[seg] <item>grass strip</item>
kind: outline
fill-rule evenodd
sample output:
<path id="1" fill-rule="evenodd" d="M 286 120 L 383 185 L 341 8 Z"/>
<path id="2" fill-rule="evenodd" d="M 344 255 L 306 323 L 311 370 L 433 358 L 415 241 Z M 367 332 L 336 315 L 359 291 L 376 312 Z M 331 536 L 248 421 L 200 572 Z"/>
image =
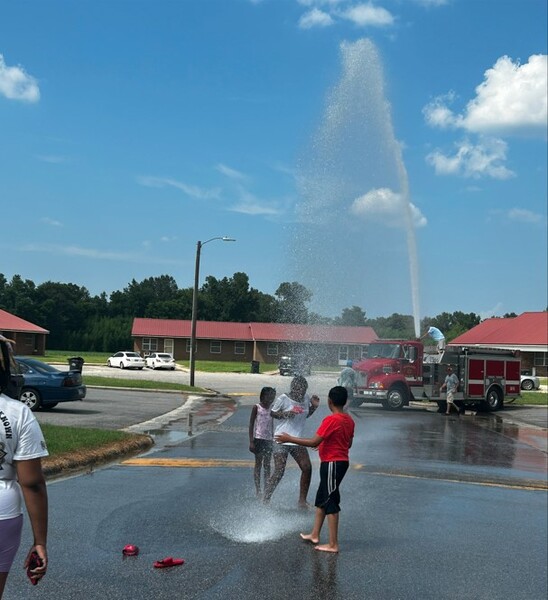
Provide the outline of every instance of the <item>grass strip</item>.
<path id="1" fill-rule="evenodd" d="M 84 468 L 92 468 L 101 464 L 118 459 L 123 456 L 133 455 L 150 448 L 153 444 L 152 438 L 146 435 L 107 430 L 69 427 L 47 424 L 42 424 L 41 426 L 50 455 L 42 460 L 45 476 L 50 477 L 61 474 L 65 474 Z"/>
<path id="2" fill-rule="evenodd" d="M 548 392 L 542 391 L 521 391 L 521 397 L 512 402 L 511 401 L 511 405 L 529 405 L 544 406 L 548 405 Z"/>
<path id="3" fill-rule="evenodd" d="M 84 373 L 84 384 L 91 386 L 119 387 L 126 388 L 143 389 L 166 390 L 174 390 L 184 392 L 204 393 L 208 391 L 203 388 L 191 386 L 174 382 L 168 382 L 144 380 L 138 380 L 87 375 Z"/>

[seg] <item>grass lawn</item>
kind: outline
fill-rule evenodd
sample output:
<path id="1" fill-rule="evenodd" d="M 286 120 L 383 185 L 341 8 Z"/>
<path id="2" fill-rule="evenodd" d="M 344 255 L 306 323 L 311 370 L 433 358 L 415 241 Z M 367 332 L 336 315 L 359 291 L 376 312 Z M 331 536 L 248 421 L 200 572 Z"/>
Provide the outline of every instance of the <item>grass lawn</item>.
<path id="1" fill-rule="evenodd" d="M 166 390 L 175 390 L 183 392 L 191 392 L 202 393 L 207 391 L 199 387 L 194 387 L 187 385 L 174 382 L 169 382 L 115 378 L 86 375 L 84 371 L 83 381 L 86 385 L 93 386 L 118 387 L 127 388 L 145 389 Z"/>
<path id="2" fill-rule="evenodd" d="M 133 434 L 117 431 L 69 427 L 46 424 L 41 425 L 48 449 L 49 456 L 43 459 L 42 463 L 45 475 L 49 478 L 69 473 L 84 468 L 90 469 L 94 466 L 117 460 L 121 457 L 139 453 L 151 447 L 153 443 L 151 437 L 140 434 Z"/>
<path id="3" fill-rule="evenodd" d="M 521 397 L 512 402 L 511 405 L 531 405 L 546 406 L 548 403 L 548 392 L 544 391 L 532 391 L 530 392 L 524 391 L 521 392 Z"/>

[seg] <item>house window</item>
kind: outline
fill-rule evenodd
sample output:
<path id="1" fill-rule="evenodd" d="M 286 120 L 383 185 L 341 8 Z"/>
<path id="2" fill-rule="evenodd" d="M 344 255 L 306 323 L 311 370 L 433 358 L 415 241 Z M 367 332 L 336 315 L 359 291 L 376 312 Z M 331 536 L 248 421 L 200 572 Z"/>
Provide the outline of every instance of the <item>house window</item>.
<path id="1" fill-rule="evenodd" d="M 158 339 L 156 338 L 143 338 L 142 349 L 145 352 L 154 352 L 158 350 Z"/>
<path id="2" fill-rule="evenodd" d="M 535 352 L 534 355 L 534 365 L 535 367 L 540 366 L 548 366 L 548 353 L 544 352 Z"/>
<path id="3" fill-rule="evenodd" d="M 31 335 L 25 335 L 24 338 L 24 345 L 27 347 L 34 347 L 34 335 L 30 334 Z"/>
<path id="4" fill-rule="evenodd" d="M 342 345 L 340 346 L 339 347 L 339 361 L 347 361 L 348 359 L 348 346 L 344 346 Z"/>
<path id="5" fill-rule="evenodd" d="M 245 353 L 245 342 L 240 341 L 236 341 L 235 343 L 234 341 L 234 354 L 237 355 L 244 355 Z"/>
<path id="6" fill-rule="evenodd" d="M 278 356 L 278 345 L 277 343 L 269 342 L 267 345 L 267 355 L 270 356 Z"/>
<path id="7" fill-rule="evenodd" d="M 222 344 L 220 340 L 211 340 L 210 343 L 210 353 L 213 354 L 221 354 Z"/>
<path id="8" fill-rule="evenodd" d="M 190 338 L 186 340 L 186 352 L 190 354 L 191 342 Z"/>

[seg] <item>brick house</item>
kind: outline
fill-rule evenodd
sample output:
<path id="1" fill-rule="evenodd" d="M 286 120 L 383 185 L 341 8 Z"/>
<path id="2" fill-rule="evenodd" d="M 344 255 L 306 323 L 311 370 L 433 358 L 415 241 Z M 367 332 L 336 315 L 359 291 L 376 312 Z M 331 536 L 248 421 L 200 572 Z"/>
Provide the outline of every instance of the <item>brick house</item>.
<path id="1" fill-rule="evenodd" d="M 310 356 L 314 363 L 337 366 L 349 359 L 360 359 L 367 346 L 378 338 L 372 327 L 360 327 L 320 326 L 271 323 L 242 323 L 198 321 L 196 325 L 197 360 L 205 360 L 277 363 L 281 356 L 298 352 L 303 352 Z M 144 355 L 155 351 L 172 353 L 176 360 L 189 360 L 190 354 L 191 320 L 179 320 L 134 318 L 131 334 L 134 342 L 134 350 Z"/>
<path id="2" fill-rule="evenodd" d="M 548 376 L 548 312 L 526 312 L 514 318 L 494 318 L 488 319 L 451 341 L 450 346 L 474 346 L 491 348 L 519 350 L 521 354 L 522 369 L 540 376 Z"/>
<path id="3" fill-rule="evenodd" d="M 49 331 L 16 316 L 4 310 L 0 309 L 0 333 L 7 338 L 15 341 L 15 354 L 26 355 L 45 355 L 46 337 L 49 333 Z"/>

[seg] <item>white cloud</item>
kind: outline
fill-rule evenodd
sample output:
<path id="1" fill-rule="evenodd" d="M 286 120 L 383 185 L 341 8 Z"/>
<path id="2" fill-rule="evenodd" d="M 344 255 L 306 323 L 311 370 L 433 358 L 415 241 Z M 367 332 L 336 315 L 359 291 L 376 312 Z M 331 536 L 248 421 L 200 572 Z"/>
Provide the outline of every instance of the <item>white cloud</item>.
<path id="1" fill-rule="evenodd" d="M 91 259 L 137 263 L 177 265 L 181 265 L 181 261 L 168 258 L 164 256 L 158 258 L 154 257 L 147 253 L 143 254 L 136 252 L 124 252 L 108 251 L 91 248 L 85 248 L 71 245 L 65 246 L 53 244 L 27 244 L 17 249 L 24 252 L 34 252 L 42 254 L 46 253 L 50 254 L 63 256 L 82 257 Z"/>
<path id="2" fill-rule="evenodd" d="M 452 91 L 446 94 L 438 96 L 425 106 L 422 111 L 426 121 L 430 126 L 442 129 L 455 128 L 462 126 L 462 117 L 454 113 L 447 105 L 453 103 L 455 99 L 455 93 Z"/>
<path id="3" fill-rule="evenodd" d="M 510 220 L 519 222 L 535 224 L 540 223 L 544 221 L 543 215 L 536 213 L 526 209 L 517 208 L 513 208 L 508 211 L 507 215 Z"/>
<path id="4" fill-rule="evenodd" d="M 148 176 L 141 176 L 137 178 L 137 182 L 142 186 L 156 188 L 173 187 L 182 191 L 190 197 L 202 200 L 217 199 L 220 197 L 221 190 L 218 188 L 205 189 L 169 178 Z"/>
<path id="5" fill-rule="evenodd" d="M 313 8 L 313 9 L 307 12 L 300 17 L 299 22 L 299 27 L 302 29 L 310 29 L 314 27 L 327 27 L 333 25 L 334 21 L 332 17 L 327 13 L 317 8 Z"/>
<path id="6" fill-rule="evenodd" d="M 298 4 L 309 7 L 312 6 L 326 6 L 328 5 L 333 6 L 342 3 L 347 0 L 297 0 Z"/>
<path id="7" fill-rule="evenodd" d="M 13 67 L 8 67 L 5 63 L 3 55 L 0 53 L 0 95 L 4 95 L 8 99 L 24 101 L 32 103 L 40 101 L 40 91 L 37 82 L 35 78 L 27 74 L 23 68 L 19 66 Z"/>
<path id="8" fill-rule="evenodd" d="M 52 164 L 62 164 L 68 162 L 69 160 L 68 158 L 63 156 L 49 155 L 37 155 L 36 158 L 41 161 L 44 162 Z"/>
<path id="9" fill-rule="evenodd" d="M 405 213 L 406 209 L 402 195 L 387 188 L 378 188 L 370 191 L 358 198 L 354 200 L 350 208 L 350 212 L 355 215 L 362 218 L 375 220 L 389 226 L 405 228 L 407 220 Z M 427 224 L 427 220 L 415 204 L 409 203 L 413 223 L 415 227 L 422 227 Z"/>
<path id="10" fill-rule="evenodd" d="M 416 3 L 427 8 L 438 7 L 442 6 L 447 5 L 449 4 L 450 0 L 414 0 Z"/>
<path id="11" fill-rule="evenodd" d="M 507 56 L 500 57 L 495 65 L 485 73 L 485 81 L 476 88 L 476 98 L 469 102 L 463 125 L 470 131 L 485 133 L 494 133 L 500 135 L 518 133 L 530 133 L 539 132 L 546 136 L 547 118 L 547 72 L 548 68 L 547 55 L 533 55 L 525 65 L 516 64 Z"/>
<path id="12" fill-rule="evenodd" d="M 350 7 L 340 13 L 340 16 L 351 21 L 356 25 L 363 27 L 368 26 L 380 27 L 392 25 L 394 22 L 394 18 L 392 14 L 384 8 L 375 6 L 370 3 L 365 4 L 359 4 Z"/>
<path id="13" fill-rule="evenodd" d="M 507 56 L 503 56 L 497 60 L 494 66 L 485 72 L 484 81 L 476 87 L 476 97 L 469 101 L 462 115 L 456 114 L 447 106 L 456 99 L 453 93 L 436 98 L 422 110 L 429 125 L 442 128 L 453 127 L 463 128 L 470 132 L 502 136 L 535 134 L 546 136 L 548 121 L 547 77 L 548 67 L 547 55 L 532 55 L 526 64 L 521 65 L 518 61 L 514 62 Z"/>
<path id="14" fill-rule="evenodd" d="M 435 171 L 438 175 L 459 175 L 469 178 L 477 179 L 483 176 L 504 180 L 515 176 L 513 172 L 502 164 L 506 159 L 507 145 L 503 140 L 492 138 L 486 138 L 476 145 L 465 140 L 457 144 L 457 151 L 452 156 L 448 156 L 437 150 L 427 155 L 426 159 L 427 163 L 434 167 Z"/>
<path id="15" fill-rule="evenodd" d="M 53 219 L 49 217 L 43 217 L 41 220 L 44 224 L 57 227 L 62 227 L 63 225 L 60 221 Z"/>
<path id="16" fill-rule="evenodd" d="M 245 214 L 257 216 L 260 215 L 277 215 L 282 212 L 280 208 L 271 202 L 260 200 L 251 193 L 245 189 L 240 187 L 239 190 L 240 199 L 236 204 L 229 208 L 230 211 Z"/>
<path id="17" fill-rule="evenodd" d="M 216 168 L 218 171 L 230 179 L 242 181 L 247 179 L 247 176 L 244 174 L 221 163 L 216 166 Z"/>

